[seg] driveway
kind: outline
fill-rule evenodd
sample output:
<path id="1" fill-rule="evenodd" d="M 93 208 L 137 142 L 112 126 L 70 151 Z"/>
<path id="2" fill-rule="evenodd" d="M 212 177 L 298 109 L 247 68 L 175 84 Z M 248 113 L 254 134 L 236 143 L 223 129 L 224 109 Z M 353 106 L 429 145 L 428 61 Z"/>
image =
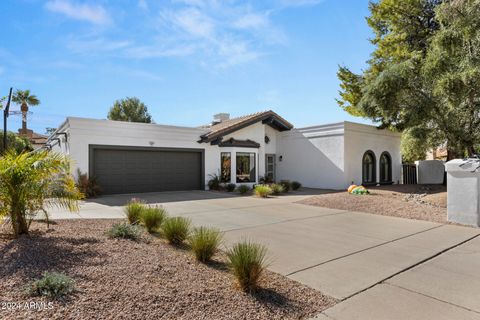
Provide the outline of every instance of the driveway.
<path id="1" fill-rule="evenodd" d="M 226 246 L 243 238 L 263 243 L 268 247 L 272 263 L 270 269 L 339 299 L 340 303 L 324 312 L 319 319 L 480 319 L 480 246 L 479 229 L 340 210 L 309 206 L 295 203 L 311 194 L 319 194 L 321 190 L 308 190 L 304 192 L 275 198 L 263 199 L 204 191 L 155 193 L 135 195 L 149 203 L 163 205 L 171 215 L 190 217 L 195 225 L 208 225 L 218 227 L 225 232 Z M 123 218 L 122 206 L 133 196 L 122 195 L 102 197 L 83 203 L 79 215 L 60 211 L 52 212 L 52 219 L 71 218 Z"/>

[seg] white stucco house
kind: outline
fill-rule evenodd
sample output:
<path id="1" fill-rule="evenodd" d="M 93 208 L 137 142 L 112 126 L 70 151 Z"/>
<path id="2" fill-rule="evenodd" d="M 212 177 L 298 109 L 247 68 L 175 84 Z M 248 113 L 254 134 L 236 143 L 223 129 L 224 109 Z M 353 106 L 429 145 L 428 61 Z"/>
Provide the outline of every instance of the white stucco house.
<path id="1" fill-rule="evenodd" d="M 223 113 L 215 115 L 212 124 L 198 127 L 185 127 L 68 117 L 50 138 L 48 144 L 53 150 L 67 154 L 73 159 L 75 167 L 91 176 L 95 176 L 104 194 L 132 193 L 164 191 L 206 189 L 211 175 L 218 175 L 224 183 L 257 185 L 262 176 L 277 181 L 285 179 L 299 181 L 304 187 L 336 189 L 344 189 L 353 182 L 357 184 L 400 183 L 401 175 L 400 134 L 367 125 L 345 122 L 301 128 L 296 128 L 272 110 L 234 118 L 230 118 L 229 114 Z"/>

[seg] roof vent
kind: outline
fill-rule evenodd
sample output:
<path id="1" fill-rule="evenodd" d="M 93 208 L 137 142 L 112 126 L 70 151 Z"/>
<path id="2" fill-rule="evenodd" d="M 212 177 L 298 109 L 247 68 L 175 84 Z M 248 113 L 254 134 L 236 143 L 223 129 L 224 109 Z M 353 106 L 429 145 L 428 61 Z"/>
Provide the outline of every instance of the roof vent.
<path id="1" fill-rule="evenodd" d="M 230 114 L 228 113 L 218 113 L 213 116 L 214 118 L 212 124 L 217 124 L 230 119 Z"/>

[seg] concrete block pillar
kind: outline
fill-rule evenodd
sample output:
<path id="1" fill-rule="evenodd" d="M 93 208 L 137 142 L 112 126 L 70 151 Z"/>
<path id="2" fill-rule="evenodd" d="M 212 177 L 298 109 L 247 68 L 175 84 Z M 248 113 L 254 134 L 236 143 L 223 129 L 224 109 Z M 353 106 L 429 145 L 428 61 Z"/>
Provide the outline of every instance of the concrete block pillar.
<path id="1" fill-rule="evenodd" d="M 480 169 L 477 169 L 480 163 L 474 160 L 466 160 L 456 159 L 446 163 L 447 179 L 447 209 L 448 221 L 454 222 L 466 225 L 476 226 L 480 226 Z"/>

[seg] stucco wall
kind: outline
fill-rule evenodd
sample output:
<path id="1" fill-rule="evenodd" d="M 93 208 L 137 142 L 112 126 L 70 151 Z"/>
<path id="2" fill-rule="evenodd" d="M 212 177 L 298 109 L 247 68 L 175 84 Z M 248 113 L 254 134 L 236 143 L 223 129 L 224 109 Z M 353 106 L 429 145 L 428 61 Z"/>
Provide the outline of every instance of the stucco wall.
<path id="1" fill-rule="evenodd" d="M 302 128 L 280 133 L 277 138 L 277 180 L 285 179 L 299 181 L 304 187 L 318 188 L 339 189 L 343 188 L 345 183 L 344 174 L 344 152 L 343 123 L 338 124 L 326 125 Z M 279 156 L 283 158 L 279 162 Z"/>
<path id="2" fill-rule="evenodd" d="M 208 175 L 218 173 L 218 169 L 220 158 L 219 148 L 208 144 L 198 144 L 199 136 L 204 133 L 205 129 L 190 128 L 152 124 L 143 124 L 124 122 L 103 120 L 76 118 L 68 118 L 66 128 L 69 132 L 68 144 L 64 145 L 62 151 L 68 153 L 75 162 L 75 171 L 77 166 L 83 172 L 88 173 L 89 167 L 89 145 L 103 145 L 126 146 L 177 148 L 201 149 L 205 149 L 205 182 L 209 180 Z"/>
<path id="3" fill-rule="evenodd" d="M 415 162 L 417 169 L 417 184 L 443 184 L 445 171 L 445 166 L 443 162 L 439 160 L 424 160 L 422 161 L 417 161 Z"/>
<path id="4" fill-rule="evenodd" d="M 376 180 L 379 181 L 380 177 L 380 167 L 379 162 L 382 152 L 387 151 L 390 155 L 392 159 L 392 181 L 396 183 L 401 180 L 401 161 L 400 146 L 401 134 L 392 132 L 387 130 L 380 130 L 373 126 L 366 125 L 348 122 L 345 122 L 345 176 L 346 182 L 344 187 L 346 187 L 351 183 L 362 184 L 362 161 L 364 153 L 368 150 L 374 151 L 376 162 Z"/>
<path id="5" fill-rule="evenodd" d="M 89 167 L 89 145 L 137 146 L 142 147 L 205 149 L 205 184 L 209 181 L 212 174 L 220 175 L 220 152 L 231 152 L 232 160 L 232 182 L 235 183 L 235 152 L 254 152 L 256 156 L 256 182 L 258 183 L 259 176 L 263 176 L 265 171 L 265 155 L 266 145 L 264 141 L 265 131 L 270 129 L 270 137 L 273 141 L 268 144 L 268 152 L 275 153 L 275 142 L 276 131 L 260 123 L 255 124 L 237 131 L 230 135 L 225 136 L 224 140 L 231 138 L 242 140 L 250 139 L 261 144 L 260 148 L 221 148 L 217 146 L 213 146 L 209 143 L 198 143 L 200 136 L 207 131 L 204 129 L 152 124 L 144 124 L 114 121 L 69 117 L 60 131 L 68 133 L 68 143 L 63 143 L 59 146 L 55 146 L 54 150 L 69 154 L 74 161 L 73 174 L 78 166 L 82 172 L 88 173 Z"/>

